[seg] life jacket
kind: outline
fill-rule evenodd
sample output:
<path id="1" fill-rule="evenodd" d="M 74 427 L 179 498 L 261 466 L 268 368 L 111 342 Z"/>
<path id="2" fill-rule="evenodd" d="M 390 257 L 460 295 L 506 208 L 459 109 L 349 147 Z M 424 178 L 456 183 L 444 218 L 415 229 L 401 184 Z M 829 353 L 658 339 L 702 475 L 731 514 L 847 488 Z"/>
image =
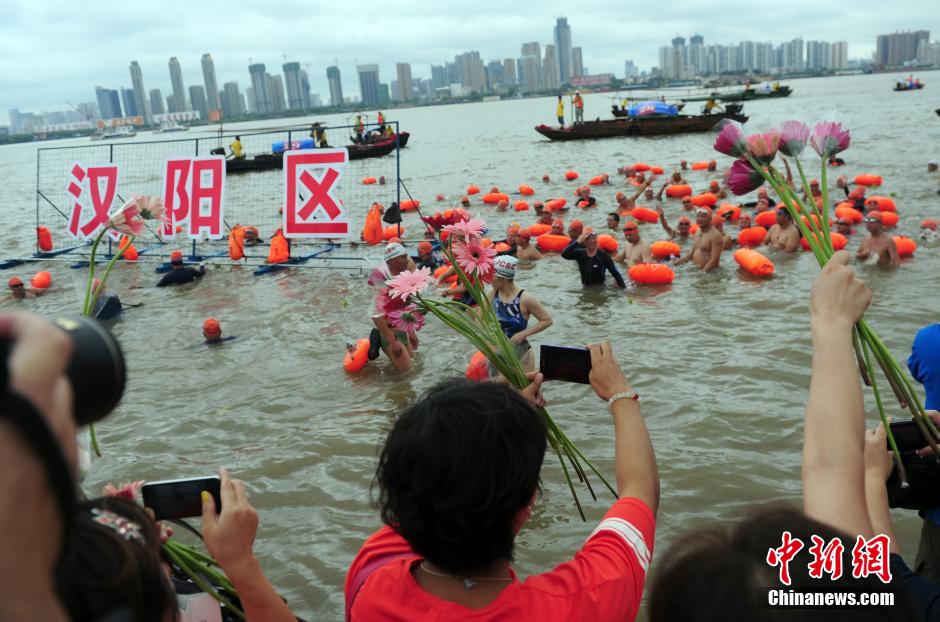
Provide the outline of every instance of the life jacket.
<path id="1" fill-rule="evenodd" d="M 378 124 L 380 125 L 384 125 L 385 123 L 385 119 L 383 114 L 379 113 L 378 118 Z"/>
<path id="2" fill-rule="evenodd" d="M 580 96 L 576 96 L 574 99 L 574 104 L 576 108 L 583 108 L 583 100 Z"/>
<path id="3" fill-rule="evenodd" d="M 367 215 L 362 233 L 362 237 L 365 242 L 371 246 L 379 244 L 383 239 L 384 231 L 381 216 L 381 210 L 378 204 L 373 204 Z"/>
<path id="4" fill-rule="evenodd" d="M 271 240 L 269 254 L 267 262 L 271 264 L 285 263 L 290 259 L 290 255 L 288 241 L 284 236 L 281 229 L 278 229 Z"/>
<path id="5" fill-rule="evenodd" d="M 245 231 L 243 227 L 239 225 L 237 225 L 230 230 L 228 237 L 228 246 L 230 259 L 237 261 L 244 258 L 244 247 Z"/>
<path id="6" fill-rule="evenodd" d="M 130 261 L 136 261 L 139 256 L 137 249 L 133 245 L 127 236 L 122 236 L 119 245 L 119 249 L 125 249 L 121 258 Z"/>
<path id="7" fill-rule="evenodd" d="M 38 245 L 41 251 L 45 252 L 49 252 L 53 250 L 53 244 L 50 230 L 47 227 L 41 226 L 37 228 L 37 233 Z"/>

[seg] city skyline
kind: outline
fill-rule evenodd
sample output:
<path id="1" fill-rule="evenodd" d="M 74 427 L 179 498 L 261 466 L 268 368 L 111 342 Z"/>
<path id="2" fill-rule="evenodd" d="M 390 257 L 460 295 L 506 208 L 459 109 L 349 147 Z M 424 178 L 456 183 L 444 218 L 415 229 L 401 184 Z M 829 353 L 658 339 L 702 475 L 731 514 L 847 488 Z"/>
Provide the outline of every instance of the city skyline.
<path id="1" fill-rule="evenodd" d="M 96 84 L 110 89 L 133 88 L 126 70 L 130 60 L 139 61 L 149 101 L 149 91 L 159 89 L 164 97 L 173 93 L 168 67 L 169 57 L 178 58 L 187 100 L 189 85 L 204 85 L 202 55 L 211 53 L 220 91 L 226 82 L 237 82 L 243 93 L 249 84 L 248 62 L 267 64 L 270 73 L 279 73 L 283 62 L 296 62 L 308 69 L 311 94 L 317 93 L 325 103 L 331 98 L 325 68 L 337 65 L 343 77 L 344 96 L 358 95 L 357 64 L 378 64 L 381 80 L 388 84 L 397 76 L 396 63 L 410 63 L 413 79 L 430 79 L 431 66 L 469 50 L 478 50 L 484 62 L 518 57 L 521 43 L 534 41 L 555 47 L 555 17 L 566 16 L 572 31 L 572 47 L 582 48 L 582 63 L 593 73 L 623 75 L 625 59 L 632 59 L 642 71 L 658 64 L 658 48 L 678 33 L 702 32 L 709 42 L 812 40 L 847 40 L 851 58 L 871 58 L 877 35 L 898 30 L 940 30 L 935 13 L 925 1 L 892 10 L 891 24 L 885 24 L 882 5 L 862 0 L 847 15 L 842 6 L 823 7 L 801 0 L 782 7 L 757 6 L 744 18 L 722 16 L 721 6 L 698 7 L 689 4 L 670 11 L 669 20 L 655 15 L 623 16 L 622 11 L 599 1 L 578 7 L 577 13 L 525 0 L 512 6 L 487 0 L 475 3 L 472 12 L 447 5 L 420 12 L 397 6 L 396 37 L 374 40 L 340 9 L 327 7 L 308 18 L 294 4 L 222 10 L 221 3 L 192 4 L 169 0 L 159 15 L 91 0 L 80 14 L 64 10 L 64 2 L 21 3 L 6 10 L 0 43 L 0 110 L 12 108 L 35 112 L 63 109 L 65 101 L 93 101 Z M 370 15 L 370 8 L 383 12 L 380 4 L 366 0 L 356 13 Z M 797 22 L 792 15 L 814 16 Z"/>

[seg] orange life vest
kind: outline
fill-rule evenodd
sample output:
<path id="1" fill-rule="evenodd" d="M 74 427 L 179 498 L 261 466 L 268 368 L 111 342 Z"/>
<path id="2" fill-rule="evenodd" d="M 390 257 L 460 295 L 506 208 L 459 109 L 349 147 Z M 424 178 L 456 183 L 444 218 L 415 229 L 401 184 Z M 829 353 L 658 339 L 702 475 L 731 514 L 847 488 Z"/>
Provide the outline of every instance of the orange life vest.
<path id="1" fill-rule="evenodd" d="M 289 247 L 287 239 L 284 236 L 281 229 L 278 229 L 271 240 L 269 254 L 267 262 L 272 264 L 285 263 L 290 259 Z"/>
<path id="2" fill-rule="evenodd" d="M 127 236 L 123 236 L 120 240 L 119 247 L 121 249 L 125 249 L 121 257 L 123 259 L 130 261 L 136 261 L 139 256 L 137 249 L 133 245 Z"/>
<path id="3" fill-rule="evenodd" d="M 244 258 L 244 250 L 245 228 L 239 225 L 237 225 L 230 230 L 228 237 L 228 246 L 230 259 L 236 261 Z"/>

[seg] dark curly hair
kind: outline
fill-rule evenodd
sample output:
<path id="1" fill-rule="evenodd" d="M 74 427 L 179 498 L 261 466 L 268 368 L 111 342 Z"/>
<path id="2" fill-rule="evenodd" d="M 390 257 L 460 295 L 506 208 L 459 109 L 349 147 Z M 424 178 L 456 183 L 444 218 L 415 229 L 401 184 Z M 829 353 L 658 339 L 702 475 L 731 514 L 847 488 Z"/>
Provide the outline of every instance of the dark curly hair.
<path id="1" fill-rule="evenodd" d="M 524 397 L 512 389 L 493 383 L 474 383 L 461 379 L 440 382 L 397 419 L 382 448 L 376 475 L 382 520 L 404 536 L 414 551 L 445 571 L 462 577 L 488 571 L 499 560 L 512 560 L 514 537 L 513 518 L 528 505 L 539 484 L 539 476 L 547 445 L 547 432 L 542 418 Z"/>

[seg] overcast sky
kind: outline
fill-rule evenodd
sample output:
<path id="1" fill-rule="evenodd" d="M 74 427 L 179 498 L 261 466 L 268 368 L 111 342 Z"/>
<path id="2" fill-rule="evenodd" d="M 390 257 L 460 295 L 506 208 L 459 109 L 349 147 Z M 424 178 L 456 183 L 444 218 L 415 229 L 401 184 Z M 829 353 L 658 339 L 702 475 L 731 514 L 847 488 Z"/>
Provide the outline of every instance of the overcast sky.
<path id="1" fill-rule="evenodd" d="M 203 0 L 163 0 L 145 3 L 130 1 L 0 0 L 0 122 L 6 123 L 6 109 L 17 107 L 22 111 L 64 110 L 67 104 L 94 101 L 94 86 L 131 88 L 128 65 L 134 59 L 141 65 L 146 89 L 160 88 L 164 97 L 170 93 L 168 57 L 178 56 L 186 86 L 203 83 L 199 58 L 208 51 L 214 59 L 220 89 L 225 81 L 237 81 L 242 92 L 249 84 L 248 61 L 266 63 L 269 73 L 281 73 L 284 56 L 307 67 L 312 89 L 328 102 L 325 68 L 338 60 L 345 94 L 358 94 L 356 63 L 380 63 L 380 81 L 390 83 L 395 77 L 395 62 L 411 62 L 413 77 L 430 78 L 430 64 L 440 64 L 467 50 L 478 50 L 485 61 L 519 56 L 522 42 L 551 43 L 555 16 L 566 16 L 571 26 L 573 45 L 582 47 L 584 64 L 592 74 L 611 72 L 622 78 L 625 59 L 633 59 L 643 70 L 657 64 L 658 48 L 676 35 L 703 34 L 706 43 L 730 44 L 743 40 L 779 42 L 801 36 L 806 40 L 849 41 L 849 59 L 871 57 L 877 34 L 900 30 L 929 29 L 933 40 L 940 38 L 940 13 L 935 0 L 912 0 L 887 4 L 882 0 L 823 1 L 819 0 L 779 0 L 775 2 L 727 0 L 675 0 L 663 4 L 588 0 L 555 4 L 531 0 L 475 0 L 468 2 L 431 3 L 417 0 L 337 2 L 286 0 L 251 2 Z"/>

